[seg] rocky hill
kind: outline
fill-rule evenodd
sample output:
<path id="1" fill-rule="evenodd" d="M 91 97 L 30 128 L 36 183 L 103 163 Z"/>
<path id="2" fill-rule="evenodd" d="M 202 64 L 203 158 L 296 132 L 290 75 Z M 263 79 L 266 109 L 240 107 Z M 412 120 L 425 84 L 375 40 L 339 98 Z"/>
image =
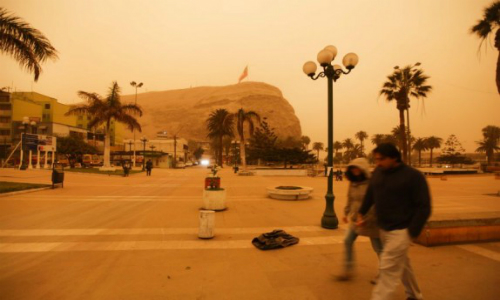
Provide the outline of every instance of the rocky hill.
<path id="1" fill-rule="evenodd" d="M 207 140 L 206 121 L 212 111 L 221 108 L 227 109 L 231 113 L 235 112 L 240 108 L 257 112 L 261 117 L 267 117 L 269 123 L 279 137 L 285 137 L 289 136 L 300 137 L 301 133 L 300 121 L 296 116 L 293 108 L 283 96 L 279 88 L 260 82 L 244 82 L 239 84 L 216 87 L 200 87 L 178 90 L 142 93 L 138 94 L 137 103 L 143 110 L 143 115 L 140 119 L 142 130 L 141 136 L 155 138 L 158 131 L 167 131 L 169 136 L 176 134 L 181 137 L 192 140 L 203 141 Z M 133 102 L 136 95 L 123 95 L 121 103 Z M 130 138 L 132 134 L 127 132 L 125 137 Z"/>

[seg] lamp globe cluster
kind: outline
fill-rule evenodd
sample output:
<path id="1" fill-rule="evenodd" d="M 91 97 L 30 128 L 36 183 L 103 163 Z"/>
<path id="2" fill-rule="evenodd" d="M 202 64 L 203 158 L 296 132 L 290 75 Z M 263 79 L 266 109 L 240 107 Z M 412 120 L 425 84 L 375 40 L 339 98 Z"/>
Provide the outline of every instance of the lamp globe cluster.
<path id="1" fill-rule="evenodd" d="M 331 63 L 337 55 L 337 48 L 332 45 L 328 45 L 317 54 L 317 61 L 321 67 L 326 68 L 332 65 Z M 356 53 L 348 53 L 343 57 L 342 63 L 346 69 L 350 71 L 352 69 L 358 64 L 359 59 Z M 303 66 L 303 71 L 306 75 L 311 77 L 314 76 L 317 70 L 317 66 L 315 62 L 311 61 L 307 61 Z M 335 71 L 342 70 L 342 67 L 337 64 L 333 66 Z"/>

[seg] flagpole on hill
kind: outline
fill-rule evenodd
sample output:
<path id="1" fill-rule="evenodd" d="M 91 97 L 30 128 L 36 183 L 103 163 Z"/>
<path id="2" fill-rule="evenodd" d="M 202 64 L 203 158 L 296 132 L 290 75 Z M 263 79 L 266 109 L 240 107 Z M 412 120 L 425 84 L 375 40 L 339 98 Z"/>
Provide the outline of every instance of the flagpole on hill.
<path id="1" fill-rule="evenodd" d="M 244 78 L 248 77 L 248 65 L 247 65 L 244 70 L 242 74 L 240 75 L 238 83 L 240 83 Z"/>

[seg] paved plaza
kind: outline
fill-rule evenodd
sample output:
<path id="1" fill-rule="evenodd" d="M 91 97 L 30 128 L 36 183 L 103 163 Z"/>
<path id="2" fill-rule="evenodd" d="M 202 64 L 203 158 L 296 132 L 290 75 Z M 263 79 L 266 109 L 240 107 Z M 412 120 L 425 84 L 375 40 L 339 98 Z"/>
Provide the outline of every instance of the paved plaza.
<path id="1" fill-rule="evenodd" d="M 66 172 L 65 187 L 0 197 L 0 300 L 21 299 L 103 299 L 274 299 L 369 299 L 373 287 L 369 282 L 377 272 L 377 259 L 367 238 L 359 238 L 356 244 L 356 277 L 351 282 L 336 282 L 335 277 L 341 270 L 343 255 L 343 237 L 346 227 L 343 223 L 338 230 L 326 230 L 319 226 L 325 203 L 326 177 L 286 177 L 236 176 L 229 167 L 221 171 L 222 185 L 227 191 L 227 210 L 216 214 L 215 238 L 210 240 L 197 239 L 199 211 L 202 205 L 203 180 L 209 170 L 198 167 L 182 170 L 154 169 L 150 178 L 144 173 L 123 177 Z M 442 246 L 429 248 L 418 245 L 411 246 L 410 256 L 425 299 L 453 300 L 458 299 L 497 299 L 500 294 L 500 242 Z M 433 198 L 433 218 L 471 213 L 500 212 L 500 180 L 495 180 L 493 175 L 449 176 L 447 181 L 428 177 Z M 301 239 L 299 244 L 288 248 L 269 251 L 258 250 L 251 243 L 252 238 L 274 229 L 282 229 Z M 301 185 L 315 188 L 311 199 L 302 201 L 282 201 L 269 199 L 264 188 L 275 185 Z M 0 169 L 0 181 L 50 183 L 50 171 Z M 346 198 L 348 182 L 334 182 L 335 211 L 341 217 Z M 403 288 L 399 288 L 397 299 L 405 299 Z"/>

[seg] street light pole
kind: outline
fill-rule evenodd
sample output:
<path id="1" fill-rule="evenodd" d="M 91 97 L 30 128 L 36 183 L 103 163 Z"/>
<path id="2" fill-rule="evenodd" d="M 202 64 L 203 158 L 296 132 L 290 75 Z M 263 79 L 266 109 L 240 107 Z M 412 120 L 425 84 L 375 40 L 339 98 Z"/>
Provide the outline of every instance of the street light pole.
<path id="1" fill-rule="evenodd" d="M 21 170 L 25 170 L 24 165 L 24 152 L 26 149 L 25 145 L 26 139 L 27 128 L 30 122 L 29 121 L 29 117 L 25 116 L 22 121 L 23 127 L 23 132 L 21 135 L 20 161 L 19 168 Z"/>
<path id="2" fill-rule="evenodd" d="M 335 213 L 334 206 L 334 201 L 335 197 L 333 193 L 333 82 L 336 82 L 342 74 L 349 74 L 353 68 L 358 64 L 358 56 L 353 53 L 348 53 L 343 59 L 343 64 L 348 71 L 344 71 L 340 65 L 332 65 L 331 63 L 337 54 L 337 48 L 331 45 L 326 47 L 317 54 L 317 59 L 321 67 L 323 67 L 323 72 L 320 72 L 315 78 L 315 74 L 317 69 L 316 63 L 309 61 L 304 64 L 303 69 L 304 73 L 312 79 L 316 80 L 320 77 L 327 77 L 328 95 L 328 168 L 327 191 L 325 196 L 326 204 L 325 210 L 321 220 L 321 227 L 329 229 L 334 229 L 338 228 L 338 219 Z"/>
<path id="3" fill-rule="evenodd" d="M 140 140 L 142 143 L 143 141 L 143 158 L 142 171 L 146 170 L 145 169 L 146 157 L 145 148 L 146 150 L 146 142 L 148 141 L 146 137 L 142 137 Z"/>
<path id="4" fill-rule="evenodd" d="M 143 86 L 143 84 L 142 82 L 138 84 L 134 81 L 130 82 L 131 86 L 135 87 L 135 105 L 137 105 L 137 89 Z M 134 151 L 133 149 L 133 163 L 132 167 L 135 168 L 136 166 L 136 154 L 135 135 L 135 131 L 133 128 Z M 144 168 L 143 169 L 144 171 Z"/>

